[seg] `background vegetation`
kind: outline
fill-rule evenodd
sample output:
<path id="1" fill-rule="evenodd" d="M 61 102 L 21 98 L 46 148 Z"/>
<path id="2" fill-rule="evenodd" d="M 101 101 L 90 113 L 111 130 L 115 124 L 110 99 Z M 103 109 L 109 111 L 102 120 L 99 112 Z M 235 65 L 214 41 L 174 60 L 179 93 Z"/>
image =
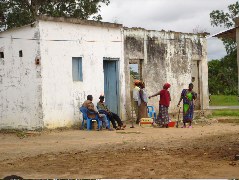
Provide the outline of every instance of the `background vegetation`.
<path id="1" fill-rule="evenodd" d="M 237 96 L 233 95 L 225 96 L 227 95 L 211 95 L 210 100 L 211 100 L 210 103 L 211 106 L 239 106 L 239 102 Z M 237 110 L 238 111 L 239 113 L 239 110 Z"/>
<path id="2" fill-rule="evenodd" d="M 222 95 L 237 95 L 238 84 L 237 55 L 237 47 L 236 40 L 234 39 L 220 39 L 222 40 L 226 50 L 227 54 L 224 58 L 217 60 L 213 60 L 208 62 L 209 72 L 209 90 L 210 94 L 217 95 L 221 94 Z M 228 6 L 228 11 L 226 12 L 219 10 L 215 10 L 210 13 L 210 18 L 212 27 L 213 26 L 220 26 L 225 28 L 229 28 L 234 27 L 235 23 L 235 21 L 234 23 L 235 18 L 239 16 L 239 2 L 234 3 L 236 4 L 232 4 Z"/>
<path id="3" fill-rule="evenodd" d="M 32 23 L 36 20 L 39 15 L 42 15 L 54 17 L 70 17 L 83 19 L 87 19 L 91 18 L 95 20 L 101 20 L 102 18 L 100 14 L 99 14 L 102 3 L 108 5 L 110 2 L 110 0 L 0 0 L 0 31 L 2 31 L 10 28 L 17 27 Z"/>

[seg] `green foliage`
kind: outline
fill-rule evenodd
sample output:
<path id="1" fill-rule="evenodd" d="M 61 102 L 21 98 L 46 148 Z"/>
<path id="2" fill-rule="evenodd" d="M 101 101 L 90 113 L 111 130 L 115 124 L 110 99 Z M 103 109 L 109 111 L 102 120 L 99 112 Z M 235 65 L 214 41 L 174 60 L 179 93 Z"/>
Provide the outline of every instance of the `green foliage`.
<path id="1" fill-rule="evenodd" d="M 100 14 L 97 14 L 100 12 L 101 4 L 106 4 L 107 6 L 110 2 L 110 0 L 1 0 L 0 5 L 0 31 L 14 27 L 18 27 L 24 25 L 29 24 L 36 20 L 38 15 L 43 15 L 55 17 L 70 17 L 84 19 L 89 19 L 91 16 L 95 20 L 101 20 L 102 18 Z"/>
<path id="2" fill-rule="evenodd" d="M 130 66 L 130 75 L 133 76 L 134 79 L 140 79 L 139 74 L 138 72 L 133 71 L 133 70 Z"/>
<path id="3" fill-rule="evenodd" d="M 229 55 L 226 56 L 220 60 L 213 60 L 208 62 L 209 88 L 209 92 L 214 95 L 218 94 L 229 95 L 237 95 L 238 72 L 237 67 L 237 54 L 235 50 L 234 52 Z"/>
<path id="4" fill-rule="evenodd" d="M 211 95 L 210 100 L 211 98 L 210 105 L 213 106 L 239 106 L 239 104 L 238 97 L 234 95 Z M 239 113 L 239 110 L 238 111 Z"/>
<path id="5" fill-rule="evenodd" d="M 237 110 L 232 110 L 225 109 L 221 110 L 213 110 L 212 115 L 213 116 L 227 116 L 238 117 L 239 119 L 239 111 Z"/>
<path id="6" fill-rule="evenodd" d="M 238 16 L 239 14 L 239 3 L 237 2 L 234 4 L 232 4 L 228 6 L 228 8 L 229 12 L 224 12 L 221 10 L 214 10 L 210 13 L 211 25 L 214 26 L 218 26 L 222 27 L 229 28 L 233 26 L 234 26 L 234 18 Z"/>
<path id="7" fill-rule="evenodd" d="M 212 27 L 213 26 L 218 26 L 222 27 L 229 28 L 233 27 L 235 23 L 234 20 L 235 18 L 239 16 L 239 3 L 238 1 L 234 4 L 232 4 L 228 6 L 228 12 L 224 12 L 221 10 L 215 10 L 210 13 L 210 18 Z M 235 51 L 237 46 L 236 44 L 236 40 L 228 39 L 222 39 L 223 42 L 227 52 L 227 54 L 229 54 Z"/>

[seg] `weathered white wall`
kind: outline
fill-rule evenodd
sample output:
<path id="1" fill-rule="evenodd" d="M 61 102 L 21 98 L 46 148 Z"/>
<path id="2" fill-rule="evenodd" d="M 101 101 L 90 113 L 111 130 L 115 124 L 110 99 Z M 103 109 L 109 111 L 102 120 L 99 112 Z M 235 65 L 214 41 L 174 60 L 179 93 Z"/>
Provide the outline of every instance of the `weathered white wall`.
<path id="1" fill-rule="evenodd" d="M 200 92 L 200 98 L 201 108 L 207 109 L 208 105 L 208 76 L 206 44 L 205 38 L 201 38 L 195 34 L 159 31 L 149 31 L 144 29 L 136 28 L 130 29 L 126 28 L 124 33 L 125 41 L 125 52 L 126 82 L 127 85 L 129 81 L 129 59 L 143 59 L 143 72 L 142 76 L 146 86 L 146 90 L 149 95 L 155 94 L 163 88 L 163 84 L 167 82 L 171 84 L 170 92 L 172 100 L 169 111 L 172 112 L 177 112 L 177 104 L 179 100 L 182 89 L 188 88 L 188 84 L 192 81 L 192 61 L 196 60 L 201 62 L 199 64 Z M 148 105 L 153 105 L 158 112 L 158 102 L 159 96 L 149 100 Z M 129 101 L 127 97 L 127 105 L 129 105 Z M 126 88 L 129 93 L 129 86 Z"/>
<path id="2" fill-rule="evenodd" d="M 201 108 L 201 109 L 205 110 L 209 109 L 209 95 L 208 78 L 208 71 L 207 54 L 207 40 L 205 38 L 201 38 L 200 40 L 202 45 L 202 54 L 201 59 L 200 74 L 199 74 L 201 82 L 201 91 L 202 93 L 200 94 Z"/>
<path id="3" fill-rule="evenodd" d="M 44 122 L 44 126 L 51 128 L 66 126 L 69 126 L 79 121 L 83 116 L 79 113 L 78 104 L 81 104 L 85 101 L 88 94 L 92 94 L 94 98 L 94 103 L 97 103 L 100 94 L 104 93 L 104 82 L 103 61 L 103 57 L 120 58 L 120 90 L 121 94 L 120 100 L 121 114 L 124 119 L 125 115 L 125 111 L 124 107 L 125 99 L 125 79 L 124 70 L 123 37 L 121 28 L 112 28 L 101 26 L 94 26 L 75 24 L 64 22 L 57 22 L 43 21 L 39 21 L 41 41 L 41 53 L 42 81 L 43 84 L 42 91 Z M 83 75 L 83 82 L 73 82 L 72 75 L 72 57 L 82 57 Z"/>
<path id="4" fill-rule="evenodd" d="M 41 89 L 41 70 L 40 66 L 35 65 L 35 57 L 39 55 L 40 51 L 38 42 L 39 34 L 37 27 L 26 26 L 18 29 L 15 29 L 0 33 L 1 38 L 0 39 L 0 51 L 4 53 L 4 58 L 0 58 L 0 125 L 0 129 L 14 128 L 19 129 L 35 129 L 43 127 L 42 114 Z M 19 57 L 19 52 L 21 49 L 23 53 L 23 57 Z M 13 39 L 18 38 L 20 39 Z"/>

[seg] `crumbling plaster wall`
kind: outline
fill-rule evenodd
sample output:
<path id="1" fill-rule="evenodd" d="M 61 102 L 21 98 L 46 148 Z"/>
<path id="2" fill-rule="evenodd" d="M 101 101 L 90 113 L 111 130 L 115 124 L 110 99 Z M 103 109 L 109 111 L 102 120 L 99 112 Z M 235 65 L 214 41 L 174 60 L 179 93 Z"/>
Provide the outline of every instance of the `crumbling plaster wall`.
<path id="1" fill-rule="evenodd" d="M 201 103 L 201 108 L 205 110 L 208 106 L 208 87 L 207 83 L 208 79 L 207 74 L 206 42 L 205 38 L 200 38 L 198 35 L 183 33 L 160 31 L 149 31 L 144 29 L 136 28 L 128 29 L 130 28 L 125 28 L 124 37 L 125 35 L 125 57 L 126 77 L 129 77 L 129 59 L 143 59 L 143 72 L 142 77 L 145 82 L 148 95 L 154 94 L 162 89 L 164 83 L 169 82 L 171 86 L 170 90 L 172 102 L 171 100 L 170 112 L 176 112 L 177 108 L 176 106 L 179 100 L 182 89 L 187 88 L 189 83 L 192 81 L 191 62 L 195 60 L 200 61 L 199 70 L 199 75 L 201 86 L 199 98 Z M 159 96 L 149 100 L 149 105 L 153 105 L 158 112 L 158 102 Z M 127 98 L 127 105 L 130 106 L 130 99 Z M 129 84 L 129 78 L 126 79 L 126 84 Z M 128 85 L 126 88 L 129 93 L 130 87 Z"/>
<path id="2" fill-rule="evenodd" d="M 35 58 L 40 55 L 39 36 L 39 32 L 37 27 L 24 26 L 26 27 L 13 29 L 5 32 L 0 32 L 0 51 L 4 53 L 4 58 L 0 58 L 0 125 L 0 129 L 37 129 L 43 127 L 42 113 L 41 88 L 42 83 L 41 80 L 41 67 L 35 64 Z M 21 49 L 23 57 L 19 57 L 19 52 Z"/>
<path id="3" fill-rule="evenodd" d="M 42 38 L 41 47 L 42 54 L 41 59 L 43 79 L 43 103 L 44 123 L 46 127 L 51 128 L 69 126 L 78 122 L 82 117 L 79 108 L 86 99 L 86 96 L 90 94 L 93 95 L 93 101 L 95 105 L 99 100 L 99 96 L 104 93 L 104 81 L 103 58 L 118 58 L 119 60 L 120 98 L 121 117 L 125 120 L 125 82 L 124 65 L 123 42 L 123 36 L 122 29 L 118 27 L 114 28 L 86 25 L 75 24 L 64 22 L 59 22 L 39 21 L 41 38 Z M 72 74 L 72 57 L 82 57 L 83 77 L 83 81 L 73 81 Z"/>

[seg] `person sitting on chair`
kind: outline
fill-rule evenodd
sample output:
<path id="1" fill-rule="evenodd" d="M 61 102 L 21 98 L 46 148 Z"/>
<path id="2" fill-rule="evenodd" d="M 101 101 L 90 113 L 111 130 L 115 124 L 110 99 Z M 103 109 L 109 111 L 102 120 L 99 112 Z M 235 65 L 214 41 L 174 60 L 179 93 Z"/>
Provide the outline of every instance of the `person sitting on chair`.
<path id="1" fill-rule="evenodd" d="M 107 118 L 105 114 L 102 114 L 100 113 L 96 110 L 92 101 L 93 101 L 93 97 L 92 95 L 89 95 L 88 94 L 87 99 L 82 105 L 82 107 L 88 108 L 87 109 L 91 112 L 86 115 L 90 118 L 94 118 L 98 115 L 100 118 L 100 119 L 103 123 L 102 122 L 103 126 L 104 126 L 107 128 L 105 129 L 111 130 L 113 130 L 109 128 L 110 126 L 107 122 Z"/>
<path id="2" fill-rule="evenodd" d="M 117 130 L 125 130 L 123 129 L 127 126 L 125 125 L 124 125 L 119 116 L 116 114 L 110 111 L 107 107 L 104 102 L 104 96 L 100 96 L 99 98 L 100 100 L 97 104 L 97 105 L 99 112 L 106 114 L 109 118 L 113 126 L 113 128 L 115 128 Z M 118 127 L 116 125 L 115 121 L 117 121 Z"/>

